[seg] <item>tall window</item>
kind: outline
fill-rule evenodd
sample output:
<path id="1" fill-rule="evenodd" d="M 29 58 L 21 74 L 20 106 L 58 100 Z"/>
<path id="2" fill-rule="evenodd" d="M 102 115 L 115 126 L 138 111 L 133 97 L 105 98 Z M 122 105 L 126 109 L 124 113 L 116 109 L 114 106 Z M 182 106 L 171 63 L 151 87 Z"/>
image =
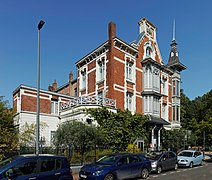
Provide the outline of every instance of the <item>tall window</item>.
<path id="1" fill-rule="evenodd" d="M 166 104 L 162 104 L 162 118 L 167 119 L 167 105 Z"/>
<path id="2" fill-rule="evenodd" d="M 172 111 L 173 122 L 174 121 L 178 121 L 179 123 L 180 119 L 180 107 L 178 105 L 174 105 L 172 108 L 173 113 Z"/>
<path id="3" fill-rule="evenodd" d="M 82 72 L 81 70 L 80 84 L 80 89 L 85 89 L 86 87 L 86 72 L 85 68 Z"/>
<path id="4" fill-rule="evenodd" d="M 105 79 L 105 58 L 104 57 L 100 59 L 97 64 L 97 81 L 101 81 Z"/>
<path id="5" fill-rule="evenodd" d="M 132 100 L 133 94 L 131 93 L 127 93 L 126 96 L 126 108 L 130 111 L 132 111 Z"/>
<path id="6" fill-rule="evenodd" d="M 162 87 L 161 91 L 162 89 L 162 94 L 167 95 L 168 93 L 168 83 L 167 79 L 161 79 L 161 87 L 162 85 L 161 89 Z"/>
<path id="7" fill-rule="evenodd" d="M 180 95 L 180 81 L 178 79 L 174 79 L 176 80 L 173 80 L 172 84 L 173 88 L 173 96 L 175 96 L 179 97 Z"/>
<path id="8" fill-rule="evenodd" d="M 153 114 L 157 115 L 161 115 L 159 114 L 160 110 L 159 98 L 157 97 L 153 97 Z"/>
<path id="9" fill-rule="evenodd" d="M 56 101 L 51 101 L 51 114 L 58 114 L 58 102 Z"/>
<path id="10" fill-rule="evenodd" d="M 126 67 L 126 78 L 131 81 L 133 80 L 133 63 L 128 61 L 127 60 Z"/>
<path id="11" fill-rule="evenodd" d="M 151 57 L 152 53 L 152 51 L 150 47 L 147 47 L 146 50 L 146 57 Z"/>
<path id="12" fill-rule="evenodd" d="M 144 70 L 144 88 L 147 89 L 151 89 L 152 87 L 152 67 L 148 65 L 147 65 Z"/>
<path id="13" fill-rule="evenodd" d="M 153 89 L 157 91 L 161 90 L 160 89 L 160 76 L 159 69 L 158 68 L 154 68 L 153 75 Z"/>
<path id="14" fill-rule="evenodd" d="M 180 121 L 180 107 L 178 106 L 176 106 L 176 121 Z"/>
<path id="15" fill-rule="evenodd" d="M 175 121 L 176 121 L 176 110 L 174 105 L 172 108 L 172 116 L 173 116 L 172 120 Z"/>

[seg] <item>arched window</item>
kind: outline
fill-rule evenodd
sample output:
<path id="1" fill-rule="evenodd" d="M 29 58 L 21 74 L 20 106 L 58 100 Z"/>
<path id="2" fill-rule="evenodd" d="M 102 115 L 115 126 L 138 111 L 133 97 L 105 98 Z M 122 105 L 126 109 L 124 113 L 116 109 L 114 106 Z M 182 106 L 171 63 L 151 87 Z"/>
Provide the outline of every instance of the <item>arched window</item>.
<path id="1" fill-rule="evenodd" d="M 152 49 L 149 47 L 147 47 L 146 50 L 146 55 L 147 57 L 151 57 L 152 53 Z"/>

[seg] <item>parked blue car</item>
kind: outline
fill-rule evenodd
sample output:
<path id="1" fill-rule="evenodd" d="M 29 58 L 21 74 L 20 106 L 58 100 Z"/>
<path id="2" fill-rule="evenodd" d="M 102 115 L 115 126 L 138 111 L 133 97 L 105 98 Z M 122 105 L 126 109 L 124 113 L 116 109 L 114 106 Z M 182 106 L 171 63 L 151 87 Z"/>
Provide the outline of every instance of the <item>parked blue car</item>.
<path id="1" fill-rule="evenodd" d="M 82 180 L 86 180 L 84 179 L 91 180 L 120 180 L 118 179 L 124 180 L 122 179 L 136 178 L 140 177 L 144 179 L 146 179 L 149 175 L 150 170 L 151 172 L 151 162 L 144 156 L 140 154 L 110 154 L 112 155 L 105 156 L 101 158 L 95 163 L 90 164 L 82 167 L 79 173 L 79 179 Z"/>
<path id="2" fill-rule="evenodd" d="M 50 155 L 22 155 L 16 157 L 10 158 L 0 162 L 0 179 L 3 180 L 27 180 L 31 179 L 42 180 L 48 179 L 55 180 L 73 180 L 72 172 L 70 168 L 70 166 L 66 157 L 62 156 Z"/>
<path id="3" fill-rule="evenodd" d="M 204 161 L 204 159 L 203 155 L 200 151 L 192 150 L 184 150 L 178 153 L 178 165 L 180 166 L 189 167 L 191 168 L 195 165 L 203 165 Z"/>

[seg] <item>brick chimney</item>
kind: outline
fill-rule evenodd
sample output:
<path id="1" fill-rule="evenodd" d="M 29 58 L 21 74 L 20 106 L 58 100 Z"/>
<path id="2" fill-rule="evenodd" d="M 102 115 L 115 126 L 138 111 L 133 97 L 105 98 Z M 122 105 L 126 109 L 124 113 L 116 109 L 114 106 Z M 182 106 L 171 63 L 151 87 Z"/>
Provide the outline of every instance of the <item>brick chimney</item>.
<path id="1" fill-rule="evenodd" d="M 53 89 L 51 85 L 49 85 L 48 88 L 49 91 L 53 91 Z"/>
<path id="2" fill-rule="evenodd" d="M 69 81 L 70 83 L 73 79 L 73 76 L 72 69 L 69 74 Z"/>
<path id="3" fill-rule="evenodd" d="M 55 91 L 57 90 L 57 83 L 55 79 L 54 82 L 52 85 L 52 90 Z"/>
<path id="4" fill-rule="evenodd" d="M 108 25 L 108 34 L 109 38 L 108 43 L 108 49 L 109 49 L 108 53 L 108 57 L 109 61 L 107 65 L 107 70 L 106 79 L 109 79 L 110 77 L 110 81 L 113 85 L 114 81 L 114 62 L 113 64 L 114 58 L 114 40 L 113 40 L 116 36 L 116 24 L 114 22 L 110 22 Z M 113 99 L 114 97 L 114 93 L 113 86 L 109 86 L 109 91 L 108 89 L 109 93 L 108 94 L 110 95 L 107 97 Z"/>
<path id="5" fill-rule="evenodd" d="M 108 32 L 109 38 L 109 42 L 112 42 L 113 38 L 116 37 L 116 24 L 114 22 L 110 22 L 108 25 Z"/>

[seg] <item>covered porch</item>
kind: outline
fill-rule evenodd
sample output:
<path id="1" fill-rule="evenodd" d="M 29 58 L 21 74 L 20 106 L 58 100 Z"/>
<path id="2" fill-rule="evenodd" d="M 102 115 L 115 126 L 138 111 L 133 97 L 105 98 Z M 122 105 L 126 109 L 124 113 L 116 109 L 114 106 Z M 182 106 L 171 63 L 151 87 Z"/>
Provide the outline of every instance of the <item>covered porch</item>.
<path id="1" fill-rule="evenodd" d="M 149 122 L 151 126 L 152 130 L 151 131 L 151 143 L 150 145 L 151 151 L 158 151 L 162 150 L 161 141 L 161 131 L 164 125 L 169 125 L 171 124 L 164 119 L 156 116 L 150 115 L 149 116 Z"/>

